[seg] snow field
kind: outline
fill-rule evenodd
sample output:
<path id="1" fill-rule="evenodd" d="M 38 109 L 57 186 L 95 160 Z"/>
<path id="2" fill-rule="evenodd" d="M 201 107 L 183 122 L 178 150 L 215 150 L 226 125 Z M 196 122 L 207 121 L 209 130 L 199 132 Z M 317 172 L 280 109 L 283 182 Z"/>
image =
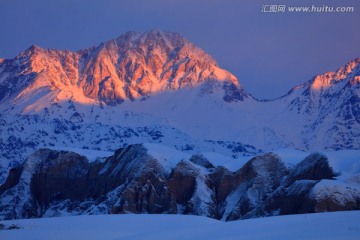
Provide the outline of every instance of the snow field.
<path id="1" fill-rule="evenodd" d="M 15 224 L 22 228 L 18 230 L 6 230 L 0 231 L 0 239 L 13 240 L 39 240 L 46 239 L 58 240 L 62 239 L 66 240 L 77 239 L 91 240 L 95 239 L 110 240 L 118 240 L 127 239 L 131 240 L 140 239 L 154 240 L 161 239 L 206 239 L 210 240 L 229 239 L 265 239 L 269 240 L 294 239 L 322 239 L 333 240 L 344 239 L 351 240 L 360 239 L 360 211 L 350 211 L 346 212 L 339 212 L 283 216 L 234 221 L 235 222 L 223 222 L 203 217 L 184 215 L 135 215 L 131 214 L 121 215 L 108 215 L 86 216 L 35 219 L 4 221 L 0 222 L 7 226 Z"/>

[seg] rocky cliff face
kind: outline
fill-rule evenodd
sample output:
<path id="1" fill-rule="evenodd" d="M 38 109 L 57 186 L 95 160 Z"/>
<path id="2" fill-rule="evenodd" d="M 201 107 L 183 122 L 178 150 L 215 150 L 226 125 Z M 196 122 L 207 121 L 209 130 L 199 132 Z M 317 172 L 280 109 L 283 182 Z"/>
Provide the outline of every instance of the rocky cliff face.
<path id="1" fill-rule="evenodd" d="M 360 190 L 350 184 L 341 183 L 335 179 L 336 175 L 328 164 L 326 156 L 319 154 L 312 154 L 292 168 L 287 168 L 277 155 L 271 153 L 260 155 L 250 160 L 235 173 L 221 166 L 216 166 L 203 156 L 174 155 L 162 156 L 154 152 L 149 145 L 131 145 L 131 146 L 117 150 L 113 156 L 91 162 L 83 156 L 72 152 L 41 149 L 28 158 L 24 165 L 10 171 L 8 179 L 0 188 L 0 212 L 3 219 L 58 216 L 69 214 L 75 215 L 80 214 L 155 213 L 188 214 L 201 215 L 229 221 L 239 219 L 273 215 L 360 209 Z M 338 201 L 336 194 L 339 190 L 344 191 L 342 201 Z"/>

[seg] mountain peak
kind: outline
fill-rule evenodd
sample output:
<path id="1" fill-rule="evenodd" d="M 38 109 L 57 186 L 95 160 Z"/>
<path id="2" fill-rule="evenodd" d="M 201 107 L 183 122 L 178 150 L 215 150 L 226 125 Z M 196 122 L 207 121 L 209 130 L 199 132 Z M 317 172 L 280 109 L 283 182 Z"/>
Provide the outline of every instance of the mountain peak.
<path id="1" fill-rule="evenodd" d="M 355 59 L 348 62 L 337 70 L 333 72 L 325 72 L 327 73 L 317 75 L 310 80 L 306 82 L 291 89 L 284 97 L 288 96 L 295 92 L 302 92 L 303 95 L 309 95 L 309 93 L 312 93 L 318 97 L 323 94 L 329 90 L 332 91 L 336 91 L 341 90 L 343 86 L 344 86 L 348 83 L 351 85 L 353 85 L 360 82 L 359 78 L 360 74 L 360 58 Z M 336 89 L 333 88 L 337 85 Z"/>
<path id="2" fill-rule="evenodd" d="M 132 50 L 150 52 L 154 53 L 158 52 L 163 52 L 172 57 L 178 55 L 178 57 L 188 57 L 200 60 L 207 63 L 218 67 L 217 62 L 208 54 L 200 48 L 195 45 L 189 41 L 180 34 L 167 31 L 163 31 L 159 29 L 153 29 L 142 33 L 136 32 L 128 32 L 118 37 L 115 41 L 116 45 L 125 47 L 126 50 Z M 115 42 L 111 41 L 106 44 L 112 44 Z"/>
<path id="3" fill-rule="evenodd" d="M 22 53 L 29 54 L 33 54 L 41 52 L 45 50 L 46 49 L 44 49 L 39 46 L 35 45 L 32 45 Z"/>
<path id="4" fill-rule="evenodd" d="M 176 36 L 180 37 L 180 34 L 170 32 L 161 30 L 156 28 L 157 29 L 152 29 L 144 32 L 140 34 L 140 38 L 146 38 L 161 39 L 165 39 L 168 37 L 165 35 L 178 35 Z"/>
<path id="5" fill-rule="evenodd" d="M 39 56 L 41 58 L 47 54 L 48 50 L 36 45 L 31 45 L 29 48 L 23 51 L 17 56 L 14 58 L 17 59 L 19 61 L 18 64 L 23 65 L 27 63 L 28 63 L 31 65 L 37 65 Z"/>
<path id="6" fill-rule="evenodd" d="M 325 74 L 315 76 L 311 82 L 311 90 L 316 91 L 323 91 L 341 82 L 345 83 L 352 80 L 355 77 L 360 74 L 360 58 L 356 58 L 356 59 L 350 61 L 344 66 L 338 69 L 337 71 L 324 73 Z"/>
<path id="7" fill-rule="evenodd" d="M 157 45 L 171 49 L 176 48 L 174 47 L 179 47 L 184 44 L 186 40 L 178 34 L 167 32 L 162 31 L 158 29 L 152 29 L 154 30 L 147 31 L 140 35 L 139 40 L 141 43 L 147 45 L 152 46 Z M 177 41 L 179 42 L 174 42 Z"/>
<path id="8" fill-rule="evenodd" d="M 360 58 L 356 58 L 356 59 L 350 61 L 344 66 L 340 68 L 336 71 L 336 74 L 341 76 L 345 76 L 352 73 L 359 73 L 360 71 Z"/>
<path id="9" fill-rule="evenodd" d="M 243 99 L 237 94 L 242 90 L 235 76 L 225 70 L 220 68 L 214 59 L 208 54 L 184 38 L 180 34 L 155 29 L 142 33 L 128 32 L 115 39 L 101 44 L 97 47 L 90 48 L 76 52 L 44 49 L 35 45 L 20 54 L 16 59 L 16 65 L 22 65 L 18 70 L 11 68 L 11 72 L 17 76 L 16 71 L 20 72 L 26 68 L 26 75 L 22 74 L 23 79 L 19 80 L 18 91 L 12 98 L 19 101 L 25 96 L 39 95 L 39 91 L 46 96 L 53 96 L 45 102 L 54 102 L 71 100 L 83 103 L 104 103 L 108 105 L 115 105 L 128 100 L 140 99 L 156 93 L 184 88 L 193 88 L 209 80 L 214 80 L 223 85 L 224 97 L 229 101 Z M 10 88 L 6 88 L 8 92 L 4 96 L 11 95 Z M 13 80 L 8 78 L 9 86 Z M 48 94 L 49 88 L 52 94 Z M 41 101 L 35 97 L 36 101 Z"/>
<path id="10" fill-rule="evenodd" d="M 37 45 L 32 44 L 34 45 L 32 45 L 27 49 L 34 51 L 39 51 L 44 49 Z"/>

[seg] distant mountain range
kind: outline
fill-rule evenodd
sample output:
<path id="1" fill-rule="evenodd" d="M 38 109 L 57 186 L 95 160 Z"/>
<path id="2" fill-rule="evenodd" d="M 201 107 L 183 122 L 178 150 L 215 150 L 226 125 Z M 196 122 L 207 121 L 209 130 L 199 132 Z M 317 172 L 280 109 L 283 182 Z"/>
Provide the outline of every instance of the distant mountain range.
<path id="1" fill-rule="evenodd" d="M 67 214 L 122 213 L 174 213 L 203 215 L 225 220 L 282 214 L 359 209 L 359 170 L 355 161 L 350 162 L 346 173 L 337 172 L 330 166 L 326 156 L 314 154 L 292 166 L 287 166 L 278 155 L 267 152 L 282 148 L 312 151 L 360 150 L 360 58 L 351 61 L 336 71 L 320 75 L 292 89 L 284 96 L 271 100 L 258 100 L 244 90 L 235 76 L 220 67 L 212 57 L 176 33 L 154 30 L 144 33 L 129 32 L 101 45 L 76 52 L 45 49 L 33 45 L 13 59 L 0 59 L 0 218 L 59 216 Z M 223 165 L 231 159 L 240 163 L 245 157 L 247 162 L 240 168 L 230 170 Z M 89 158 L 63 149 L 91 153 Z"/>
<path id="2" fill-rule="evenodd" d="M 156 30 L 143 33 L 129 32 L 115 39 L 94 47 L 76 52 L 44 49 L 33 45 L 13 59 L 1 59 L 0 64 L 0 115 L 1 133 L 0 144 L 2 166 L 6 168 L 10 159 L 21 161 L 38 147 L 55 146 L 86 148 L 111 151 L 131 143 L 156 142 L 187 151 L 215 151 L 236 157 L 246 153 L 254 153 L 283 147 L 307 150 L 340 149 L 360 149 L 360 83 L 360 58 L 351 61 L 335 72 L 330 72 L 316 76 L 302 85 L 295 87 L 286 95 L 274 100 L 258 100 L 245 91 L 234 76 L 226 70 L 221 69 L 213 58 L 178 34 Z"/>

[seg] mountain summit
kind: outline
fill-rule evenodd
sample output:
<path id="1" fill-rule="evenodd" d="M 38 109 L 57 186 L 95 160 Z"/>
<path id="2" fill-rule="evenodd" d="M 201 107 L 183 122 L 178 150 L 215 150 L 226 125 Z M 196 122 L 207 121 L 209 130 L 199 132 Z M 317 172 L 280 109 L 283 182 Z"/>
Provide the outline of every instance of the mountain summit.
<path id="1" fill-rule="evenodd" d="M 107 105 L 116 105 L 128 100 L 140 99 L 159 92 L 197 86 L 208 80 L 220 81 L 227 92 L 232 91 L 228 96 L 234 95 L 234 91 L 243 92 L 236 78 L 229 72 L 220 68 L 212 57 L 178 34 L 156 30 L 152 30 L 144 33 L 128 32 L 115 39 L 99 45 L 99 46 L 75 52 L 60 50 L 43 49 L 37 46 L 32 46 L 14 59 L 1 61 L 0 64 L 0 101 L 16 99 L 13 104 L 28 102 L 24 105 L 34 104 L 39 107 L 44 102 L 72 101 L 89 104 L 105 103 Z M 237 100 L 235 98 L 227 100 Z"/>

